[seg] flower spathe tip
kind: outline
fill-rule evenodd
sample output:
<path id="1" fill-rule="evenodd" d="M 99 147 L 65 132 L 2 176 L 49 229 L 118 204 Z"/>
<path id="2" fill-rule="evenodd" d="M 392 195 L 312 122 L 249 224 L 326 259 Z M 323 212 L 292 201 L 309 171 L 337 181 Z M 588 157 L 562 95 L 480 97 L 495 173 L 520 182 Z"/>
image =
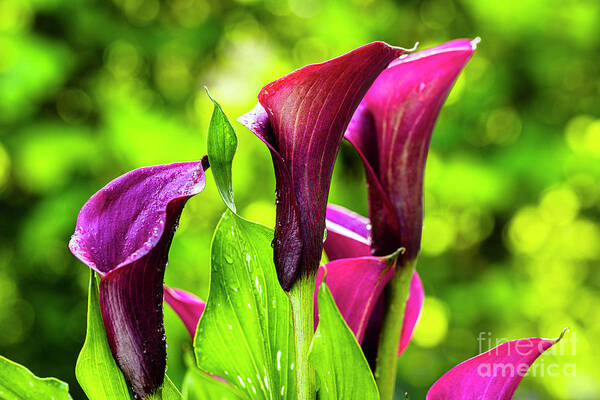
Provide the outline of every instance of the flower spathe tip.
<path id="1" fill-rule="evenodd" d="M 388 68 L 392 68 L 399 64 L 405 63 L 408 61 L 415 61 L 424 58 L 446 53 L 451 53 L 458 54 L 463 53 L 466 55 L 471 55 L 476 49 L 481 40 L 480 36 L 473 39 L 456 39 L 434 47 L 422 50 L 416 51 L 419 44 L 418 41 L 413 48 L 390 63 Z"/>
<path id="2" fill-rule="evenodd" d="M 553 339 L 555 344 L 561 341 L 566 334 L 570 331 L 570 328 L 568 327 L 564 327 L 559 336 L 557 338 Z"/>

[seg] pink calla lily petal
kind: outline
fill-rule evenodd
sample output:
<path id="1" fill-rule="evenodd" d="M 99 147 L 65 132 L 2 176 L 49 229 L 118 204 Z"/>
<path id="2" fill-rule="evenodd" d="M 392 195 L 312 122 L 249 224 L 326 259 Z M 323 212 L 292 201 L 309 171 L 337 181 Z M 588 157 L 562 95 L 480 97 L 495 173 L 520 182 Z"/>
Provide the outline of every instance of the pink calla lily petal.
<path id="1" fill-rule="evenodd" d="M 394 261 L 386 258 L 369 256 L 357 258 L 349 258 L 332 261 L 319 269 L 317 277 L 317 284 L 315 290 L 315 298 L 326 270 L 326 282 L 343 317 L 350 328 L 354 333 L 359 343 L 361 343 L 371 314 L 385 286 L 392 278 L 394 274 Z M 315 329 L 318 323 L 318 316 L 315 312 Z"/>
<path id="2" fill-rule="evenodd" d="M 194 338 L 198 323 L 206 305 L 206 303 L 196 296 L 186 291 L 179 289 L 164 286 L 164 299 L 167 303 L 178 315 L 186 327 L 192 339 Z"/>
<path id="3" fill-rule="evenodd" d="M 326 214 L 326 221 L 327 235 L 324 244 L 324 249 L 329 260 L 331 261 L 343 258 L 353 258 L 367 256 L 371 256 L 370 239 L 370 223 L 368 219 L 343 207 L 331 204 L 328 204 Z"/>
<path id="4" fill-rule="evenodd" d="M 488 351 L 463 362 L 444 374 L 430 389 L 425 399 L 430 400 L 510 400 L 528 369 L 541 354 L 561 339 L 562 335 L 557 339 L 550 339 L 532 338 L 515 340 L 504 343 Z"/>
<path id="5" fill-rule="evenodd" d="M 409 295 L 407 301 L 401 334 L 398 352 L 399 357 L 404 351 L 412 338 L 415 328 L 421 314 L 425 295 L 423 286 L 420 277 L 415 270 L 412 277 Z"/>
<path id="6" fill-rule="evenodd" d="M 475 50 L 476 41 L 460 40 L 452 41 L 437 47 L 404 56 L 394 61 L 382 72 L 369 90 L 354 115 L 345 135 L 358 151 L 364 162 L 369 186 L 370 218 L 372 225 L 372 242 L 375 255 L 390 254 L 400 247 L 406 248 L 405 259 L 414 261 L 420 248 L 423 212 L 423 175 L 432 131 L 441 108 L 455 80 Z"/>
<path id="7" fill-rule="evenodd" d="M 290 289 L 303 269 L 306 273 L 317 270 L 322 253 L 326 206 L 333 166 L 341 140 L 354 111 L 369 88 L 383 69 L 394 59 L 403 53 L 402 49 L 391 47 L 381 42 L 376 42 L 361 47 L 341 56 L 322 63 L 305 66 L 265 86 L 258 95 L 260 105 L 239 120 L 267 143 L 273 158 L 277 182 L 277 207 L 274 246 L 274 259 L 281 285 L 286 290 Z"/>
<path id="8" fill-rule="evenodd" d="M 72 254 L 101 275 L 100 290 L 100 306 L 109 344 L 114 358 L 136 394 L 143 398 L 157 390 L 163 383 L 166 364 L 166 346 L 162 308 L 163 300 L 163 280 L 169 249 L 180 215 L 187 200 L 202 191 L 205 185 L 204 169 L 209 165 L 204 161 L 169 164 L 136 169 L 112 181 L 90 198 L 80 211 L 75 232 L 69 244 Z"/>
<path id="9" fill-rule="evenodd" d="M 354 310 L 345 310 L 352 304 L 346 299 L 350 296 L 375 299 L 375 303 L 369 303 L 369 307 L 359 306 L 361 312 L 368 317 L 369 334 L 365 335 L 366 326 L 360 325 L 360 329 L 353 330 L 368 355 L 376 349 L 381 328 L 381 310 L 383 306 L 382 289 L 393 276 L 393 270 L 377 285 L 373 285 L 372 278 L 378 274 L 377 267 L 372 271 L 360 269 L 365 267 L 365 262 L 360 265 L 353 265 L 355 258 L 362 257 L 366 259 L 382 260 L 378 257 L 364 257 L 370 255 L 369 239 L 370 223 L 368 219 L 356 213 L 338 205 L 328 204 L 327 209 L 327 238 L 324 244 L 325 251 L 330 261 L 346 261 L 338 264 L 331 262 L 327 264 L 327 283 L 338 306 L 343 316 L 354 320 L 346 319 L 347 324 L 352 328 L 352 324 L 359 326 L 355 321 Z M 411 281 L 410 291 L 406 307 L 398 352 L 398 356 L 404 351 L 411 339 L 423 306 L 424 296 L 424 290 L 419 275 L 415 272 Z M 317 278 L 321 279 L 321 269 Z M 365 293 L 355 293 L 358 289 Z M 376 261 L 371 262 L 377 266 Z"/>

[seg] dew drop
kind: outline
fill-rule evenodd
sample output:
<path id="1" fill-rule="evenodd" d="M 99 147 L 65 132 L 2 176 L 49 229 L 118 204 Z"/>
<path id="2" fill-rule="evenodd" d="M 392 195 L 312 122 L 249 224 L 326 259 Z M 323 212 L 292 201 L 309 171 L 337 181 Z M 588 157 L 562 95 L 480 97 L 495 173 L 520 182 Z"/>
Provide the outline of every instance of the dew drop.
<path id="1" fill-rule="evenodd" d="M 280 349 L 277 353 L 277 370 L 280 371 L 281 369 L 281 356 L 282 354 Z"/>

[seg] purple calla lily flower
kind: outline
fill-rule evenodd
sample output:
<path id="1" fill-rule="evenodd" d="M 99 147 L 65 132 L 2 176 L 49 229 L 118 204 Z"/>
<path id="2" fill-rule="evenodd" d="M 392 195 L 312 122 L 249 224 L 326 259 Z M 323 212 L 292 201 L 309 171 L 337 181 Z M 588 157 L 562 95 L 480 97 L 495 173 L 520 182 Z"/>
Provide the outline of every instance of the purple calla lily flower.
<path id="1" fill-rule="evenodd" d="M 379 274 L 376 261 L 372 267 L 361 269 L 362 263 L 356 263 L 356 258 L 380 260 L 380 257 L 365 257 L 371 254 L 370 223 L 368 219 L 356 213 L 338 205 L 328 204 L 326 216 L 327 236 L 324 245 L 324 249 L 329 259 L 334 261 L 327 264 L 327 274 L 326 281 L 341 313 L 359 341 L 363 346 L 363 350 L 368 360 L 372 362 L 375 356 L 382 322 L 383 304 L 382 290 L 385 286 L 394 276 L 394 267 L 390 268 L 384 279 L 377 280 L 378 285 L 370 287 L 357 283 L 377 279 Z M 424 291 L 419 275 L 414 271 L 406 307 L 398 351 L 399 357 L 410 341 L 420 315 L 424 299 Z M 364 300 L 357 310 L 348 309 L 351 305 L 348 299 L 349 295 L 356 299 L 368 297 L 371 301 L 368 305 Z M 361 326 L 361 331 L 353 328 L 359 318 L 365 318 L 369 326 Z M 360 312 L 360 317 L 353 316 L 355 312 Z"/>
<path id="2" fill-rule="evenodd" d="M 177 314 L 181 318 L 193 341 L 198 323 L 201 316 L 205 309 L 206 303 L 196 296 L 186 291 L 179 289 L 164 286 L 164 299 L 167 303 Z"/>
<path id="3" fill-rule="evenodd" d="M 75 232 L 68 246 L 72 253 L 101 276 L 100 289 L 100 306 L 109 344 L 114 358 L 136 394 L 143 398 L 157 390 L 163 383 L 166 364 L 166 346 L 162 308 L 163 298 L 163 280 L 169 249 L 180 215 L 187 200 L 202 191 L 205 185 L 204 170 L 209 166 L 205 157 L 202 161 L 169 164 L 136 169 L 112 181 L 90 198 L 80 211 Z"/>
<path id="4" fill-rule="evenodd" d="M 369 88 L 383 69 L 394 59 L 403 53 L 403 49 L 391 47 L 381 42 L 376 42 L 361 47 L 341 56 L 322 63 L 305 66 L 265 86 L 258 95 L 259 104 L 250 112 L 238 119 L 268 146 L 273 160 L 276 177 L 277 204 L 274 249 L 274 259 L 281 285 L 286 290 L 290 289 L 302 273 L 316 273 L 322 253 L 326 205 L 334 163 L 341 140 L 354 111 Z"/>
<path id="5" fill-rule="evenodd" d="M 369 206 L 373 255 L 389 255 L 401 246 L 407 250 L 402 257 L 409 262 L 415 260 L 420 248 L 423 214 L 423 176 L 431 134 L 440 110 L 456 78 L 472 55 L 478 40 L 461 40 L 452 41 L 436 47 L 404 56 L 393 62 L 382 72 L 367 93 L 354 115 L 345 135 L 358 151 L 364 163 L 369 187 Z"/>
<path id="6" fill-rule="evenodd" d="M 466 399 L 489 400 L 510 400 L 528 369 L 541 354 L 560 340 L 564 333 L 558 339 L 549 339 L 533 338 L 516 340 L 504 343 L 488 351 L 463 362 L 445 373 L 430 389 L 427 395 L 426 400 L 462 400 Z"/>

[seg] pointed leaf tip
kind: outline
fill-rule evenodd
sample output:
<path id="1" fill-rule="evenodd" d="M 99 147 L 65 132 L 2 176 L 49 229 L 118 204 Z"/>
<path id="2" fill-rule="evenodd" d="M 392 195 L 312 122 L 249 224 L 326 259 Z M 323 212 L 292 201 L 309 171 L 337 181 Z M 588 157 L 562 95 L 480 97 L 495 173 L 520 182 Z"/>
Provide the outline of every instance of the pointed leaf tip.
<path id="1" fill-rule="evenodd" d="M 226 206 L 234 212 L 236 212 L 236 206 L 234 200 L 232 181 L 232 167 L 233 161 L 238 145 L 238 139 L 232 126 L 219 103 L 214 99 L 207 88 L 205 88 L 208 96 L 213 103 L 214 107 L 212 116 L 209 125 L 207 139 L 207 147 L 208 157 L 219 193 Z"/>

